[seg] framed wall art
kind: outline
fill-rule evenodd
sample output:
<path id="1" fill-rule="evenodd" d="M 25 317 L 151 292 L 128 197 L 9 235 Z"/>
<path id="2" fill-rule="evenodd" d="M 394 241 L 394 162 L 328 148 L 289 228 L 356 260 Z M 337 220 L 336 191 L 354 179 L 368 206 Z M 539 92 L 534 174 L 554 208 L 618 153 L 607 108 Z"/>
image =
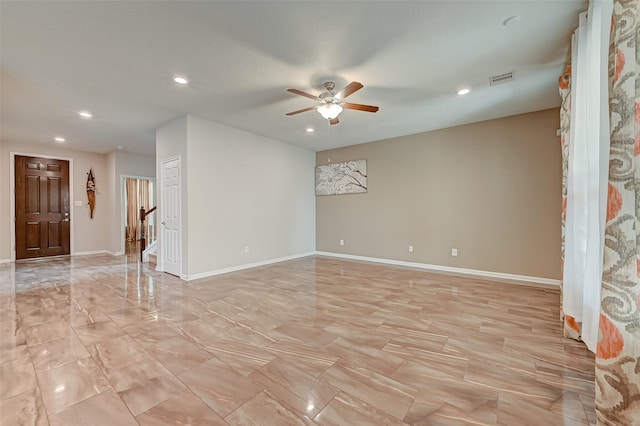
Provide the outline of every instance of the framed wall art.
<path id="1" fill-rule="evenodd" d="M 357 160 L 318 166 L 316 166 L 316 195 L 334 195 L 360 193 L 367 193 L 367 164 L 366 160 Z"/>

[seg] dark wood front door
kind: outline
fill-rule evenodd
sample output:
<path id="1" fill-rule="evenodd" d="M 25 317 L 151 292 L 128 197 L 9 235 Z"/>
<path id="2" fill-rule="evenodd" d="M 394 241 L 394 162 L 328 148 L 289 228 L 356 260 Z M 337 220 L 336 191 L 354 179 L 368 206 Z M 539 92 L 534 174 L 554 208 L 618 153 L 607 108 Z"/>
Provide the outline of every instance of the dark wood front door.
<path id="1" fill-rule="evenodd" d="M 66 255 L 70 253 L 70 204 L 69 181 L 69 162 L 62 160 L 20 156 L 15 156 L 15 163 L 16 249 L 16 259 L 23 259 L 48 256 Z"/>

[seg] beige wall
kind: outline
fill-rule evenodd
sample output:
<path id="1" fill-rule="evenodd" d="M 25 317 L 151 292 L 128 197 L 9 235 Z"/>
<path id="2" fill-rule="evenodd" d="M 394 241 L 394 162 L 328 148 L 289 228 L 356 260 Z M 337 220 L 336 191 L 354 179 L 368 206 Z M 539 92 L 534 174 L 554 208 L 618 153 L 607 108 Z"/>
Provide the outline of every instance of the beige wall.
<path id="1" fill-rule="evenodd" d="M 108 234 L 110 225 L 111 207 L 112 202 L 109 196 L 112 192 L 112 183 L 107 168 L 107 156 L 102 154 L 96 154 L 77 151 L 53 145 L 36 145 L 3 141 L 0 147 L 1 174 L 0 179 L 0 260 L 10 259 L 12 254 L 11 241 L 12 226 L 11 201 L 10 156 L 11 152 L 32 155 L 44 155 L 72 160 L 73 174 L 69 177 L 73 180 L 71 207 L 71 214 L 73 234 L 73 253 L 82 253 L 109 250 L 109 243 Z M 88 171 L 93 166 L 97 189 L 94 218 L 90 220 L 86 192 L 86 179 Z M 74 200 L 82 201 L 83 205 L 79 207 L 74 206 Z"/>
<path id="2" fill-rule="evenodd" d="M 11 223 L 5 219 L 11 217 L 9 197 L 10 191 L 10 153 L 13 152 L 73 159 L 73 198 L 83 202 L 83 207 L 75 207 L 71 201 L 74 237 L 73 245 L 74 253 L 101 251 L 120 253 L 123 249 L 121 201 L 122 194 L 121 175 L 130 175 L 155 177 L 155 157 L 119 151 L 115 151 L 105 155 L 77 151 L 54 145 L 45 145 L 15 144 L 4 142 L 0 146 L 0 176 L 2 176 L 0 187 L 0 195 L 3 201 L 0 205 L 0 259 L 11 259 Z M 93 166 L 97 186 L 96 207 L 93 220 L 89 218 L 89 212 L 86 196 L 86 173 Z"/>
<path id="3" fill-rule="evenodd" d="M 315 204 L 313 171 L 316 155 L 311 151 L 195 117 L 184 116 L 158 128 L 156 136 L 157 175 L 160 179 L 160 162 L 176 155 L 181 156 L 182 276 L 188 278 L 208 275 L 223 270 L 313 252 L 315 248 Z M 162 191 L 158 191 L 158 205 L 162 206 Z M 161 250 L 162 240 L 160 235 L 158 245 Z M 248 245 L 249 253 L 244 252 Z"/>
<path id="4" fill-rule="evenodd" d="M 4 143 L 0 139 L 0 263 L 9 261 L 10 257 L 9 252 L 10 248 L 5 248 L 6 244 L 10 244 L 10 239 L 6 231 L 10 225 L 5 222 L 6 213 L 9 203 L 8 195 L 5 191 L 5 185 L 9 182 L 8 169 L 8 163 L 4 161 L 3 152 L 3 147 Z"/>
<path id="5" fill-rule="evenodd" d="M 195 117 L 188 116 L 188 163 L 183 163 L 183 175 L 188 181 L 188 206 L 186 210 L 188 217 L 188 276 L 205 274 L 217 270 L 313 252 L 315 248 L 315 216 L 314 171 L 315 155 L 312 151 Z M 249 247 L 249 253 L 245 253 L 245 247 Z"/>
<path id="6" fill-rule="evenodd" d="M 316 155 L 311 151 L 195 117 L 185 116 L 164 125 L 156 133 L 156 157 L 159 162 L 177 155 L 181 156 L 182 222 L 182 275 L 187 278 L 209 275 L 221 270 L 313 252 L 315 248 L 315 199 L 313 189 L 313 169 Z M 162 206 L 162 192 L 159 191 L 158 205 Z M 161 249 L 162 238 L 158 238 L 158 244 Z M 160 177 L 160 163 L 156 175 Z M 249 253 L 245 253 L 245 247 L 249 247 Z"/>
<path id="7" fill-rule="evenodd" d="M 338 253 L 553 279 L 560 279 L 561 156 L 556 130 L 559 126 L 559 113 L 557 109 L 542 111 L 316 153 L 316 165 L 366 158 L 368 174 L 368 193 L 364 194 L 317 197 L 317 250 Z M 458 257 L 451 257 L 451 248 L 458 248 Z M 414 245 L 414 253 L 408 253 L 408 245 Z M 340 238 L 345 240 L 345 246 L 338 245 Z"/>
<path id="8" fill-rule="evenodd" d="M 181 255 L 183 260 L 188 258 L 188 247 L 187 243 L 188 223 L 187 217 L 188 195 L 187 181 L 185 172 L 188 161 L 187 152 L 187 116 L 182 116 L 164 125 L 156 130 L 156 174 L 158 187 L 161 188 L 161 163 L 168 159 L 179 156 L 181 161 L 180 177 L 181 191 L 181 234 Z M 157 191 L 158 217 L 161 218 L 162 190 Z M 161 253 L 162 245 L 161 228 L 159 228 L 157 247 L 159 255 Z M 187 275 L 186 262 L 182 261 L 182 266 L 181 275 Z M 158 267 L 162 270 L 162 260 L 160 255 L 158 259 Z"/>

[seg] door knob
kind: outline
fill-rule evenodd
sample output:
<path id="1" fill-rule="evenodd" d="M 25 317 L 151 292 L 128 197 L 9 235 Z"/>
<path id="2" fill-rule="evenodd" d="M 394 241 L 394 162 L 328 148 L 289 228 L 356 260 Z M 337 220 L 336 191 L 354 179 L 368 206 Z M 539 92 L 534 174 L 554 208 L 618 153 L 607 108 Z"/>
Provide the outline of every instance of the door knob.
<path id="1" fill-rule="evenodd" d="M 166 225 L 166 222 L 164 221 L 161 222 L 162 225 Z"/>
<path id="2" fill-rule="evenodd" d="M 67 218 L 66 218 L 61 221 L 63 222 L 67 222 L 71 221 Z"/>

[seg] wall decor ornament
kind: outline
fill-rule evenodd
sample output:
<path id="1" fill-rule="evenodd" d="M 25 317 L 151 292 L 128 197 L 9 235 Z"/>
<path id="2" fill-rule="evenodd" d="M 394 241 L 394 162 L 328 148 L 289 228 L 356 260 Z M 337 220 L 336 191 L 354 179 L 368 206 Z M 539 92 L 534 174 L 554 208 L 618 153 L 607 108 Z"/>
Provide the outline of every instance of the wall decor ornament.
<path id="1" fill-rule="evenodd" d="M 95 178 L 91 168 L 88 174 L 86 186 L 87 197 L 90 210 L 90 217 L 92 220 L 94 211 L 96 199 L 95 198 L 96 187 L 95 182 Z"/>
<path id="2" fill-rule="evenodd" d="M 640 202 L 640 81 L 640 0 L 613 0 L 609 57 L 609 87 L 610 153 L 607 209 L 606 214 L 605 245 L 602 279 L 599 330 L 595 366 L 595 405 L 598 425 L 609 426 L 636 426 L 640 424 Z"/>
<path id="3" fill-rule="evenodd" d="M 316 166 L 316 195 L 334 195 L 358 193 L 367 193 L 367 164 L 366 160 L 357 160 L 318 166 Z"/>

